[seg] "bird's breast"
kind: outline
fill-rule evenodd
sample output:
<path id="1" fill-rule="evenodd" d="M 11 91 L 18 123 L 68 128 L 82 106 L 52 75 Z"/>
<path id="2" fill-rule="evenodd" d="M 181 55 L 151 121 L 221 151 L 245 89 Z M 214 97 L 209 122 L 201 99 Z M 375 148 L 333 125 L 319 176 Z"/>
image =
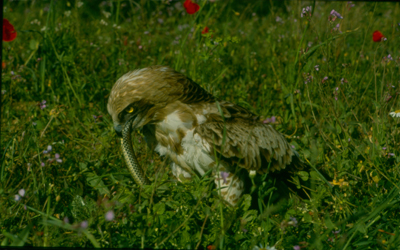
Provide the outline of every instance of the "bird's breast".
<path id="1" fill-rule="evenodd" d="M 183 168 L 190 168 L 201 175 L 208 171 L 214 161 L 214 156 L 209 152 L 212 152 L 210 145 L 202 138 L 198 134 L 194 133 L 195 129 L 199 124 L 204 123 L 206 119 L 203 114 L 183 114 L 177 110 L 168 115 L 160 122 L 156 126 L 155 132 L 156 144 L 155 151 L 162 156 L 169 156 L 177 164 Z"/>

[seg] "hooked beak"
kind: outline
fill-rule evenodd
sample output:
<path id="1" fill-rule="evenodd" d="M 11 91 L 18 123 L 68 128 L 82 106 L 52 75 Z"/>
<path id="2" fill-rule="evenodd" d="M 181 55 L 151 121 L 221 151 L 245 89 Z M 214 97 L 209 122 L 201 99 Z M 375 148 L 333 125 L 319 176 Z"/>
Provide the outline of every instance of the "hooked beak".
<path id="1" fill-rule="evenodd" d="M 125 128 L 125 126 L 129 126 L 130 123 L 131 125 L 131 131 L 137 129 L 135 128 L 139 128 L 143 125 L 142 122 L 142 118 L 139 114 L 137 115 L 132 117 L 125 122 L 124 127 L 119 124 L 114 125 L 114 129 L 118 137 L 122 138 L 122 134 L 123 128 Z"/>
<path id="2" fill-rule="evenodd" d="M 114 125 L 114 129 L 117 135 L 117 136 L 121 138 L 122 136 L 122 128 L 120 124 L 116 124 L 118 125 Z"/>

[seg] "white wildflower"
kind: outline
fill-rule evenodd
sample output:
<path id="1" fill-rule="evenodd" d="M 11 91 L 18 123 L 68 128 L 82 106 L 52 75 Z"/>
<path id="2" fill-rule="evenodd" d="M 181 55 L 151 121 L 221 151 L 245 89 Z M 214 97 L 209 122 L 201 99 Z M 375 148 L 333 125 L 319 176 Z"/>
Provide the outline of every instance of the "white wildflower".
<path id="1" fill-rule="evenodd" d="M 106 22 L 102 19 L 101 18 L 100 24 L 107 26 L 109 24 Z"/>
<path id="2" fill-rule="evenodd" d="M 111 16 L 111 13 L 110 12 L 102 11 L 102 12 L 105 16 L 107 19 Z"/>
<path id="3" fill-rule="evenodd" d="M 393 117 L 397 117 L 400 118 L 400 110 L 397 110 L 388 114 Z"/>

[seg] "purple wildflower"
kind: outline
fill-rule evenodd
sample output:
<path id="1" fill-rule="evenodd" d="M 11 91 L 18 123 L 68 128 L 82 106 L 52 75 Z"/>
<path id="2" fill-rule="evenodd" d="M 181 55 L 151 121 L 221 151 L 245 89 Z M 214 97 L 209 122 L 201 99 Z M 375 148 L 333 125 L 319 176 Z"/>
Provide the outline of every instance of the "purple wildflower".
<path id="1" fill-rule="evenodd" d="M 60 159 L 60 156 L 57 152 L 55 155 L 55 160 L 60 163 L 62 163 L 62 159 Z"/>
<path id="2" fill-rule="evenodd" d="M 275 123 L 276 122 L 276 118 L 277 117 L 273 116 L 270 118 L 266 118 L 263 122 L 264 124 L 271 123 Z"/>
<path id="3" fill-rule="evenodd" d="M 42 109 L 46 108 L 46 104 L 45 106 L 46 102 L 46 100 L 42 100 L 42 102 L 40 104 L 40 108 Z"/>
<path id="4" fill-rule="evenodd" d="M 304 80 L 304 84 L 307 84 L 313 81 L 313 76 L 308 73 L 307 74 L 303 73 L 303 77 L 305 81 Z"/>
<path id="5" fill-rule="evenodd" d="M 315 65 L 314 67 L 316 71 L 319 71 L 319 65 Z"/>
<path id="6" fill-rule="evenodd" d="M 84 221 L 80 223 L 80 228 L 85 229 L 88 227 L 88 221 Z"/>
<path id="7" fill-rule="evenodd" d="M 40 167 L 42 167 L 46 166 L 45 165 L 44 161 L 43 163 L 42 161 L 40 165 L 42 166 Z"/>
<path id="8" fill-rule="evenodd" d="M 386 150 L 388 148 L 384 147 L 383 146 L 382 150 Z"/>
<path id="9" fill-rule="evenodd" d="M 331 15 L 335 17 L 336 19 L 336 17 L 340 19 L 344 19 L 343 18 L 340 14 L 341 13 L 339 13 L 333 9 L 332 10 L 330 14 Z M 334 19 L 333 20 L 334 22 Z"/>
<path id="10" fill-rule="evenodd" d="M 389 156 L 395 157 L 395 154 L 393 153 L 388 153 L 388 157 L 391 157 Z"/>
<path id="11" fill-rule="evenodd" d="M 339 92 L 338 94 L 339 88 L 340 87 L 336 87 L 334 91 L 334 96 L 336 97 L 334 97 L 336 101 L 338 100 L 338 96 Z"/>
<path id="12" fill-rule="evenodd" d="M 223 179 L 223 184 L 226 184 L 227 182 L 227 177 L 229 176 L 229 172 L 227 172 L 221 171 L 220 174 Z"/>
<path id="13" fill-rule="evenodd" d="M 105 215 L 106 222 L 107 221 L 112 221 L 115 217 L 115 215 L 113 211 L 112 210 L 108 211 Z"/>
<path id="14" fill-rule="evenodd" d="M 333 29 L 333 31 L 339 31 L 339 33 L 343 33 L 339 30 L 340 24 L 338 23 Z"/>
<path id="15" fill-rule="evenodd" d="M 302 248 L 298 245 L 296 245 L 292 247 L 294 248 L 292 249 L 296 250 L 300 250 Z"/>
<path id="16" fill-rule="evenodd" d="M 339 234 L 341 230 L 340 229 L 336 231 L 332 231 L 333 234 L 335 235 Z"/>
<path id="17" fill-rule="evenodd" d="M 326 76 L 322 79 L 322 83 L 323 83 L 328 80 L 328 77 Z"/>
<path id="18" fill-rule="evenodd" d="M 311 6 L 307 6 L 307 7 L 302 9 L 301 16 L 302 17 L 307 16 L 311 16 L 312 7 Z"/>
<path id="19" fill-rule="evenodd" d="M 348 1 L 347 4 L 347 5 L 349 8 L 348 7 L 349 11 L 352 7 L 355 7 L 355 4 L 352 4 L 352 1 Z"/>
<path id="20" fill-rule="evenodd" d="M 64 217 L 63 220 L 64 223 L 69 223 L 69 221 L 68 217 Z"/>

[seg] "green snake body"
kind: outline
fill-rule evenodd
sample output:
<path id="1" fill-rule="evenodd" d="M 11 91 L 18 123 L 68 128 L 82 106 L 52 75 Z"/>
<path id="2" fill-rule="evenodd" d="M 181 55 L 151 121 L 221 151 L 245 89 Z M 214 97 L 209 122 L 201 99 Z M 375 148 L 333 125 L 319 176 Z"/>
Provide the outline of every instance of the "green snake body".
<path id="1" fill-rule="evenodd" d="M 121 145 L 124 157 L 128 168 L 131 174 L 135 181 L 139 186 L 148 185 L 151 183 L 145 175 L 140 165 L 137 160 L 136 156 L 133 150 L 131 139 L 131 130 L 132 120 L 134 119 L 132 119 L 126 123 L 122 132 Z"/>

